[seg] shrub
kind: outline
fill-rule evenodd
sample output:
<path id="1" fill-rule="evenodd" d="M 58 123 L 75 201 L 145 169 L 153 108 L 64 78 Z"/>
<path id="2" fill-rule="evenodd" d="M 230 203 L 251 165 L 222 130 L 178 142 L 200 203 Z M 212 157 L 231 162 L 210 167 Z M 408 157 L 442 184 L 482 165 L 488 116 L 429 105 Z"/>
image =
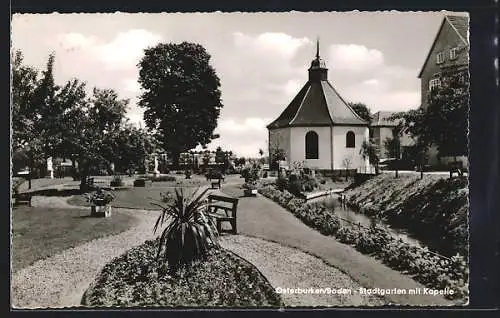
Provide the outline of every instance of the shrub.
<path id="1" fill-rule="evenodd" d="M 259 168 L 255 165 L 254 166 L 243 169 L 241 173 L 242 176 L 245 180 L 245 182 L 252 182 L 257 181 L 260 179 L 259 172 L 260 172 Z"/>
<path id="2" fill-rule="evenodd" d="M 176 177 L 174 176 L 168 175 L 165 175 L 161 176 L 152 176 L 147 178 L 153 182 L 171 182 L 176 181 Z"/>
<path id="3" fill-rule="evenodd" d="M 278 189 L 278 190 L 283 191 L 286 189 L 288 189 L 288 182 L 287 178 L 284 177 L 280 174 L 277 179 L 276 181 L 276 185 Z"/>
<path id="4" fill-rule="evenodd" d="M 162 208 L 162 213 L 158 218 L 153 229 L 155 233 L 163 224 L 166 219 L 170 219 L 170 223 L 163 231 L 160 237 L 158 252 L 157 257 L 165 266 L 165 262 L 171 271 L 175 271 L 183 265 L 190 265 L 194 260 L 204 259 L 211 248 L 218 246 L 217 239 L 217 231 L 212 221 L 205 214 L 203 209 L 207 206 L 202 199 L 203 193 L 196 195 L 186 196 L 181 187 L 180 191 L 175 188 L 175 195 L 172 201 L 166 207 L 156 204 Z"/>
<path id="5" fill-rule="evenodd" d="M 97 190 L 91 193 L 85 195 L 87 202 L 93 205 L 98 206 L 103 206 L 108 204 L 113 201 L 115 197 L 112 192 L 103 190 L 104 189 L 98 188 L 97 189 Z"/>
<path id="6" fill-rule="evenodd" d="M 144 187 L 146 186 L 146 182 L 147 180 L 143 178 L 138 179 L 134 180 L 134 187 Z"/>
<path id="7" fill-rule="evenodd" d="M 111 181 L 110 184 L 110 186 L 114 187 L 123 186 L 123 184 L 124 184 L 121 176 L 119 175 L 115 175 Z"/>
<path id="8" fill-rule="evenodd" d="M 223 176 L 222 172 L 215 170 L 211 170 L 206 174 L 206 178 L 209 179 L 222 179 L 223 177 Z"/>

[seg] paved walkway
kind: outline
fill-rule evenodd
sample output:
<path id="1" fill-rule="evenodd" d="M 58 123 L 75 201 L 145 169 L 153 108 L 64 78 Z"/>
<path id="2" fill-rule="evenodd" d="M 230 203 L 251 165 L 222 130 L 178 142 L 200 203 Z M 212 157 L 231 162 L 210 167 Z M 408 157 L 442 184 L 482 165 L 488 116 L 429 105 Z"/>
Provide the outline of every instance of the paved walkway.
<path id="1" fill-rule="evenodd" d="M 331 237 L 325 236 L 307 226 L 289 212 L 272 201 L 261 196 L 250 198 L 242 197 L 243 191 L 236 185 L 225 185 L 222 190 L 226 194 L 240 198 L 238 206 L 238 232 L 245 235 L 252 236 L 290 246 L 319 257 L 332 266 L 341 270 L 351 277 L 361 285 L 367 288 L 374 288 L 389 289 L 398 288 L 407 292 L 411 289 L 420 288 L 421 295 L 395 294 L 385 295 L 388 303 L 400 305 L 423 305 L 427 306 L 434 305 L 452 305 L 454 303 L 439 296 L 424 295 L 424 286 L 405 275 L 386 266 L 374 258 L 360 253 L 353 247 L 341 243 Z M 329 284 L 326 280 L 325 287 Z"/>

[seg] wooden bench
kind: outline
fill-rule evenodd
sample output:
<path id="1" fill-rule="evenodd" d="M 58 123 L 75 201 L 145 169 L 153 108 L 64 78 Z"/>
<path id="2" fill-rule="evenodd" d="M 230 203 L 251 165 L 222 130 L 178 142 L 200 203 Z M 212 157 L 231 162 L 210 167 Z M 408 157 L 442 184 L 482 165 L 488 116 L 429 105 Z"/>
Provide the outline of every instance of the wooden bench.
<path id="1" fill-rule="evenodd" d="M 216 224 L 217 230 L 220 234 L 222 231 L 222 223 L 227 222 L 231 224 L 232 228 L 231 233 L 237 234 L 237 209 L 238 199 L 224 196 L 216 195 L 208 195 L 208 214 L 211 218 L 215 220 Z"/>
<path id="2" fill-rule="evenodd" d="M 210 179 L 211 184 L 211 188 L 219 188 L 219 189 L 221 188 L 221 184 L 223 180 L 223 178 L 212 178 L 214 179 Z"/>
<path id="3" fill-rule="evenodd" d="M 17 205 L 21 205 L 26 204 L 31 207 L 31 205 L 32 195 L 29 193 L 18 193 L 14 195 L 14 204 Z"/>

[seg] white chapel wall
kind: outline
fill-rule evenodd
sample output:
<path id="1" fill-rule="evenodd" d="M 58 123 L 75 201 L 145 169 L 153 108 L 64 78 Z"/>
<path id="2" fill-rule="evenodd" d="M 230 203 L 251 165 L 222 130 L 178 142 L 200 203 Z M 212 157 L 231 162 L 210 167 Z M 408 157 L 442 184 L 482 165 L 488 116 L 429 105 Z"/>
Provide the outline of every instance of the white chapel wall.
<path id="1" fill-rule="evenodd" d="M 285 150 L 287 163 L 290 164 L 289 159 L 291 151 L 290 150 L 290 128 L 281 128 L 269 130 L 269 144 L 270 148 L 269 150 L 269 154 L 272 155 L 272 152 L 276 149 L 281 149 Z"/>
<path id="2" fill-rule="evenodd" d="M 331 152 L 330 127 L 293 127 L 291 130 L 291 149 L 290 164 L 296 161 L 304 162 L 307 167 L 318 169 L 331 169 Z M 310 131 L 315 131 L 318 135 L 318 141 L 319 159 L 305 159 L 305 135 Z"/>
<path id="3" fill-rule="evenodd" d="M 350 161 L 350 165 L 349 169 L 361 169 L 363 170 L 368 169 L 368 160 L 363 158 L 360 152 L 363 141 L 369 139 L 369 131 L 367 127 L 357 126 L 333 126 L 333 139 L 334 149 L 333 153 L 334 161 L 334 169 L 347 169 L 343 163 L 346 158 Z M 353 131 L 355 135 L 355 148 L 346 148 L 346 135 L 348 131 Z"/>

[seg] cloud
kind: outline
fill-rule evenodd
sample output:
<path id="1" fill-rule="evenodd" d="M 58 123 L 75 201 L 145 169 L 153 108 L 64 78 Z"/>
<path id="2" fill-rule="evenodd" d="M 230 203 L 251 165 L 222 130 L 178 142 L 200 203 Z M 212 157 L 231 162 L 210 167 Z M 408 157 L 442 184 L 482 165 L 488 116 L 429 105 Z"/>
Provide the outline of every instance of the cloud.
<path id="1" fill-rule="evenodd" d="M 284 33 L 272 33 L 268 32 L 257 35 L 259 36 L 254 37 L 238 32 L 234 32 L 233 35 L 236 47 L 242 49 L 253 54 L 256 53 L 261 56 L 266 56 L 272 59 L 275 58 L 283 59 L 287 61 L 294 57 L 299 48 L 313 43 L 307 38 L 296 38 Z"/>
<path id="2" fill-rule="evenodd" d="M 152 46 L 158 43 L 162 40 L 161 36 L 142 29 L 132 29 L 127 31 L 118 33 L 110 42 L 95 36 L 78 33 L 64 33 L 57 36 L 60 46 L 67 51 L 81 51 L 88 56 L 102 63 L 106 70 L 122 70 L 135 69 L 137 64 L 142 56 L 145 48 Z"/>
<path id="3" fill-rule="evenodd" d="M 266 130 L 266 126 L 272 119 L 268 118 L 248 117 L 243 120 L 239 120 L 232 118 L 219 120 L 219 123 L 217 129 L 222 133 L 242 132 L 255 131 L 259 131 L 261 132 Z"/>
<path id="4" fill-rule="evenodd" d="M 330 65 L 332 69 L 339 70 L 345 70 L 357 72 L 365 72 L 365 71 L 378 68 L 384 64 L 384 57 L 381 51 L 374 49 L 370 49 L 363 45 L 351 44 L 336 44 L 330 46 L 329 51 Z"/>
<path id="5" fill-rule="evenodd" d="M 136 65 L 143 54 L 143 50 L 160 42 L 162 38 L 158 35 L 152 33 L 148 31 L 140 29 L 136 29 L 121 33 L 120 33 L 110 42 L 96 48 L 96 50 L 101 60 L 105 63 L 108 68 L 115 68 L 119 69 L 125 67 L 136 67 Z"/>

